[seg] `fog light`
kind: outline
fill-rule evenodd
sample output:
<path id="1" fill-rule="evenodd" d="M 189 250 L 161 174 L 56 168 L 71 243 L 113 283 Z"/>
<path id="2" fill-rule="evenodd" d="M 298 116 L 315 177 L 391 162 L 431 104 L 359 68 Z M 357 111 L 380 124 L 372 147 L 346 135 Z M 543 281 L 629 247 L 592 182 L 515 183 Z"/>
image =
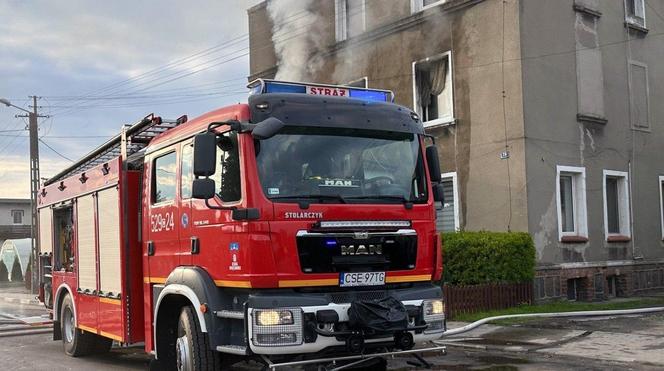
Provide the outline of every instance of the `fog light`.
<path id="1" fill-rule="evenodd" d="M 297 333 L 275 333 L 273 334 L 257 334 L 256 339 L 258 343 L 266 345 L 271 344 L 279 345 L 282 344 L 289 344 L 297 342 Z"/>
<path id="2" fill-rule="evenodd" d="M 257 311 L 256 317 L 257 319 L 258 325 L 263 326 L 288 325 L 292 325 L 294 323 L 292 311 L 282 310 L 263 310 L 261 311 Z"/>

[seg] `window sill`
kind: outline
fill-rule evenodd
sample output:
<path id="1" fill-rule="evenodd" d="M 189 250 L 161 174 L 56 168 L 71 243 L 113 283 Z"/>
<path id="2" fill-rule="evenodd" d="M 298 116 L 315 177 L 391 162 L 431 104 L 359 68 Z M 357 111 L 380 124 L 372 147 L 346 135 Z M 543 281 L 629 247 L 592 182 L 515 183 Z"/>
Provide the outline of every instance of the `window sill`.
<path id="1" fill-rule="evenodd" d="M 607 242 L 627 242 L 631 241 L 631 237 L 630 236 L 620 235 L 610 235 L 612 236 L 608 236 L 606 239 Z"/>
<path id="2" fill-rule="evenodd" d="M 649 30 L 649 29 L 636 23 L 628 21 L 625 22 L 625 27 L 626 27 L 631 30 L 639 32 L 645 35 L 646 34 L 648 34 Z"/>
<path id="3" fill-rule="evenodd" d="M 584 236 L 561 236 L 560 238 L 560 242 L 563 243 L 584 243 L 588 242 L 588 238 Z"/>
<path id="4" fill-rule="evenodd" d="M 598 124 L 605 125 L 609 122 L 608 121 L 605 117 L 589 114 L 578 113 L 577 116 L 577 120 L 583 122 L 594 123 Z"/>
<path id="5" fill-rule="evenodd" d="M 578 12 L 580 12 L 596 18 L 599 18 L 603 15 L 600 11 L 586 7 L 586 6 L 575 4 L 574 6 L 573 4 L 573 9 Z"/>
<path id="6" fill-rule="evenodd" d="M 443 118 L 441 119 L 437 119 L 425 122 L 423 122 L 423 125 L 424 129 L 436 128 L 452 126 L 456 125 L 456 119 L 454 118 Z"/>

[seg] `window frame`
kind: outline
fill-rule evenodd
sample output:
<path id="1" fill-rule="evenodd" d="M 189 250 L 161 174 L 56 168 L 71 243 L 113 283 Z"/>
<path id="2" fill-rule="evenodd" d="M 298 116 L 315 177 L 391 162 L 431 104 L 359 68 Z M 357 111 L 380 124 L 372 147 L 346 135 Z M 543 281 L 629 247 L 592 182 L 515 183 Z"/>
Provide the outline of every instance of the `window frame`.
<path id="1" fill-rule="evenodd" d="M 345 83 L 344 86 L 351 86 L 359 88 L 368 89 L 368 76 L 364 76 L 359 78 L 351 80 Z M 351 85 L 353 84 L 361 81 L 364 81 L 364 87 L 355 86 Z"/>
<path id="2" fill-rule="evenodd" d="M 664 193 L 662 189 L 664 185 L 664 176 L 659 175 L 661 176 L 658 177 L 659 182 L 658 184 L 660 200 L 660 209 L 661 235 L 663 241 L 664 239 Z"/>
<path id="3" fill-rule="evenodd" d="M 572 237 L 576 237 L 584 239 L 588 239 L 588 223 L 587 202 L 586 171 L 585 167 L 566 166 L 558 165 L 556 168 L 556 200 L 558 224 L 558 233 L 560 242 L 566 242 L 564 238 Z M 561 175 L 572 175 L 572 199 L 574 207 L 574 231 L 570 232 L 563 231 L 562 220 L 562 208 L 560 190 L 560 179 Z M 572 241 L 575 242 L 582 242 L 580 241 Z"/>
<path id="4" fill-rule="evenodd" d="M 631 238 L 631 209 L 629 173 L 624 171 L 609 170 L 603 169 L 603 188 L 602 186 L 603 193 L 604 225 L 605 239 L 609 242 L 612 238 L 619 237 Z M 608 222 L 608 216 L 607 193 L 606 182 L 607 178 L 618 178 L 617 188 L 618 198 L 618 220 L 620 232 L 618 233 L 609 233 Z"/>
<path id="5" fill-rule="evenodd" d="M 335 39 L 338 43 L 346 40 L 349 38 L 348 33 L 348 19 L 347 0 L 335 0 Z M 366 32 L 366 0 L 362 0 L 362 32 Z"/>
<path id="6" fill-rule="evenodd" d="M 425 6 L 424 4 L 424 0 L 411 0 L 411 13 L 415 13 L 428 9 L 432 8 L 450 1 L 451 0 L 439 0 L 431 4 Z"/>
<path id="7" fill-rule="evenodd" d="M 150 203 L 152 207 L 157 206 L 161 206 L 175 203 L 178 197 L 179 189 L 178 185 L 179 181 L 178 176 L 180 170 L 179 167 L 179 157 L 174 147 L 170 147 L 164 151 L 154 155 L 151 160 L 151 182 L 150 199 Z M 175 157 L 176 171 L 174 176 L 175 178 L 175 194 L 173 199 L 166 200 L 158 202 L 157 203 L 155 199 L 157 183 L 157 178 L 156 173 L 157 169 L 156 164 L 157 160 L 171 154 L 175 154 L 176 158 Z"/>
<path id="8" fill-rule="evenodd" d="M 190 193 L 188 197 L 184 197 L 183 192 L 183 168 L 184 170 L 183 161 L 185 160 L 184 151 L 186 147 L 191 147 L 191 157 L 190 172 L 192 183 L 195 178 L 193 171 L 193 140 L 187 140 L 182 142 L 180 148 L 180 155 L 178 161 L 179 176 L 178 179 L 178 191 L 180 200 L 188 200 L 193 199 L 192 194 L 191 184 L 190 186 L 189 193 Z"/>
<path id="9" fill-rule="evenodd" d="M 438 126 L 450 125 L 454 124 L 456 120 L 455 115 L 454 92 L 454 70 L 452 54 L 451 50 L 438 54 L 416 61 L 412 62 L 411 69 L 413 104 L 413 111 L 418 113 L 422 120 L 423 128 L 430 128 Z M 420 112 L 419 105 L 419 101 L 417 91 L 417 83 L 416 68 L 417 64 L 423 63 L 444 58 L 448 58 L 449 73 L 449 77 L 451 93 L 448 102 L 451 107 L 451 116 L 440 117 L 433 120 L 425 121 L 423 119 L 424 115 Z"/>
<path id="10" fill-rule="evenodd" d="M 450 179 L 452 180 L 453 187 L 454 207 L 454 222 L 456 231 L 460 231 L 459 195 L 458 188 L 457 176 L 457 172 L 455 171 L 453 172 L 447 172 L 441 174 L 441 180 Z"/>
<path id="11" fill-rule="evenodd" d="M 24 224 L 23 221 L 25 215 L 25 211 L 21 209 L 12 209 L 10 213 L 10 214 L 12 218 L 12 225 L 22 225 Z M 15 220 L 15 215 L 18 214 L 20 215 L 20 221 L 17 223 Z"/>
<path id="12" fill-rule="evenodd" d="M 646 5 L 646 0 L 624 0 L 625 21 L 627 24 L 634 25 L 638 27 L 647 28 Z M 636 17 L 632 17 L 629 13 L 628 4 L 629 1 L 633 1 L 635 4 L 635 10 L 637 1 L 641 3 L 643 11 L 643 24 L 640 23 Z"/>

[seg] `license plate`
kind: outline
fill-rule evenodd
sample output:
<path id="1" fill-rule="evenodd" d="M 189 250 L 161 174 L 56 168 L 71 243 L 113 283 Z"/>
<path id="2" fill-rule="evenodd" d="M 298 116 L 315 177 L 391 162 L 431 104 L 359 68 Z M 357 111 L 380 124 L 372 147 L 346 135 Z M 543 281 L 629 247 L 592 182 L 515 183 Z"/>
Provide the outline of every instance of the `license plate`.
<path id="1" fill-rule="evenodd" d="M 369 286 L 384 285 L 385 281 L 385 272 L 355 272 L 353 273 L 341 273 L 339 278 L 340 286 L 341 287 Z"/>

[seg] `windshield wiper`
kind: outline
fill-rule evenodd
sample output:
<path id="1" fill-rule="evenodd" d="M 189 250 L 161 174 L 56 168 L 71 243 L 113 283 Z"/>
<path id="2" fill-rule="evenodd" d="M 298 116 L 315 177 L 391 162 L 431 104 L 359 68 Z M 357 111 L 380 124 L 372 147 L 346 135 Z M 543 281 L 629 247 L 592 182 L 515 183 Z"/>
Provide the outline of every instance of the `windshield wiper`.
<path id="1" fill-rule="evenodd" d="M 269 199 L 273 200 L 280 199 L 306 199 L 327 200 L 337 200 L 344 204 L 347 203 L 345 198 L 340 195 L 287 195 L 289 196 L 284 196 L 270 197 Z"/>
<path id="2" fill-rule="evenodd" d="M 362 196 L 345 197 L 348 199 L 369 199 L 382 200 L 380 199 L 389 200 L 393 200 L 398 201 L 402 203 L 406 209 L 412 209 L 413 205 L 413 200 L 408 199 L 403 196 L 391 195 L 364 195 Z"/>
<path id="3" fill-rule="evenodd" d="M 404 202 L 412 202 L 411 200 L 407 199 L 403 196 L 391 195 L 365 195 L 361 196 L 354 196 L 346 197 L 346 199 L 383 199 L 396 200 Z"/>

